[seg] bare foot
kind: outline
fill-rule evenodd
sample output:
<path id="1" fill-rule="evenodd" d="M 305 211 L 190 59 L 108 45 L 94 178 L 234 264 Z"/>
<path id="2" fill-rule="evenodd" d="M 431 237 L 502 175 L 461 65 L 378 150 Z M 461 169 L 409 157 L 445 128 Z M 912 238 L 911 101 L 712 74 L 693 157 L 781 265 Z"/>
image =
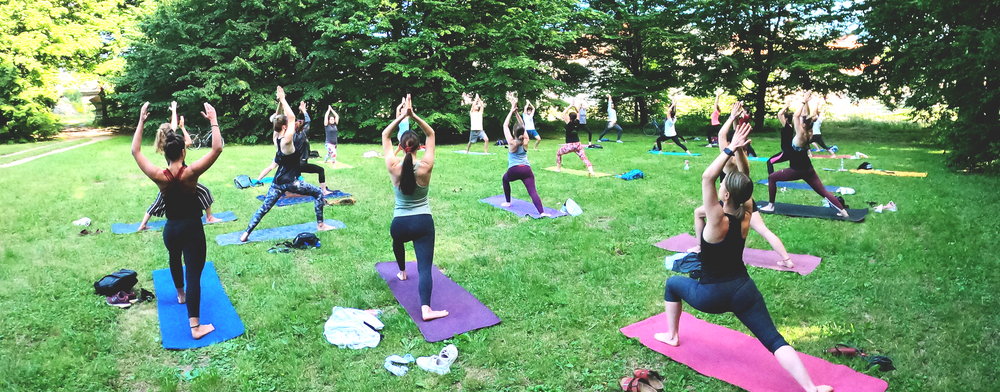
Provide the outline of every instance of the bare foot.
<path id="1" fill-rule="evenodd" d="M 407 272 L 405 271 L 401 271 L 396 275 L 399 280 L 403 281 L 407 280 Z"/>
<path id="2" fill-rule="evenodd" d="M 594 174 L 593 170 L 589 170 L 588 173 L 588 177 L 592 177 Z"/>
<path id="3" fill-rule="evenodd" d="M 687 153 L 687 155 L 692 156 L 692 153 L 690 151 L 686 151 Z"/>
<path id="4" fill-rule="evenodd" d="M 213 216 L 210 215 L 206 217 L 206 223 L 210 224 L 215 223 L 222 222 L 222 219 L 217 218 Z"/>
<path id="5" fill-rule="evenodd" d="M 539 215 L 542 217 L 551 217 L 552 215 L 548 213 L 544 212 L 543 212 Z"/>
<path id="6" fill-rule="evenodd" d="M 689 253 L 700 253 L 701 250 L 700 245 L 689 248 L 687 251 Z"/>
<path id="7" fill-rule="evenodd" d="M 850 217 L 847 211 L 842 209 L 838 213 L 838 215 L 845 218 L 849 218 Z"/>
<path id="8" fill-rule="evenodd" d="M 326 223 L 318 223 L 317 226 L 317 231 L 327 231 L 336 229 L 336 228 L 330 225 L 324 224 Z"/>
<path id="9" fill-rule="evenodd" d="M 501 204 L 501 208 L 502 207 L 506 208 L 511 206 L 511 203 L 507 202 L 505 202 Z"/>
<path id="10" fill-rule="evenodd" d="M 149 228 L 149 227 L 145 225 L 142 225 L 138 227 L 137 231 L 141 231 L 148 230 Z"/>
<path id="11" fill-rule="evenodd" d="M 178 303 L 183 305 L 186 301 L 186 295 L 182 288 L 177 290 L 177 295 Z"/>
<path id="12" fill-rule="evenodd" d="M 555 170 L 555 172 L 561 172 L 561 167 L 557 167 Z"/>
<path id="13" fill-rule="evenodd" d="M 768 204 L 759 208 L 760 211 L 773 212 L 775 208 L 774 204 L 770 203 L 768 203 Z"/>
<path id="14" fill-rule="evenodd" d="M 240 240 L 242 242 L 246 242 L 248 241 L 249 233 L 247 232 L 245 232 L 241 235 Z"/>
<path id="15" fill-rule="evenodd" d="M 676 333 L 672 334 L 664 333 L 658 333 L 654 334 L 654 338 L 659 341 L 675 347 L 679 346 L 679 337 Z"/>
<path id="16" fill-rule="evenodd" d="M 423 321 L 428 321 L 448 316 L 449 312 L 444 310 L 437 311 L 431 310 L 429 306 L 423 306 L 422 309 L 422 317 Z"/>
<path id="17" fill-rule="evenodd" d="M 834 390 L 831 386 L 825 385 L 820 385 L 816 387 L 817 392 L 833 392 Z"/>
<path id="18" fill-rule="evenodd" d="M 204 324 L 191 328 L 192 337 L 196 340 L 200 339 L 215 330 L 214 326 L 211 324 Z"/>
<path id="19" fill-rule="evenodd" d="M 778 262 L 778 265 L 782 267 L 789 268 L 794 268 L 794 266 L 793 262 L 789 259 L 785 260 L 783 260 Z"/>

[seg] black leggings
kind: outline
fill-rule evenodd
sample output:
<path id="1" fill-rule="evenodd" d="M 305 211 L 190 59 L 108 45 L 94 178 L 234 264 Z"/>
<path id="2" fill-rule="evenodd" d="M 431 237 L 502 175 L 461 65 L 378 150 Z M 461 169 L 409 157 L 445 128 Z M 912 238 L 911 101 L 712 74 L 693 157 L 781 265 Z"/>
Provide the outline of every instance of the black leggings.
<path id="1" fill-rule="evenodd" d="M 669 137 L 662 135 L 656 140 L 656 146 L 657 150 L 662 150 L 661 142 L 668 140 L 671 140 L 677 145 L 684 151 L 688 151 L 685 145 L 681 143 L 679 136 Z"/>
<path id="2" fill-rule="evenodd" d="M 314 164 L 310 163 L 300 164 L 300 172 L 305 173 L 311 173 L 318 174 L 319 183 L 324 184 L 325 182 L 325 170 L 321 166 Z"/>
<path id="3" fill-rule="evenodd" d="M 169 255 L 169 268 L 176 289 L 185 288 L 185 274 L 187 283 L 186 296 L 186 302 L 189 318 L 200 317 L 200 305 L 201 287 L 200 282 L 206 259 L 206 238 L 201 217 L 167 220 L 163 232 L 163 240 Z M 182 265 L 182 254 L 183 256 L 183 263 L 186 267 L 186 275 Z"/>
<path id="4" fill-rule="evenodd" d="M 767 309 L 763 298 L 753 280 L 748 276 L 742 277 L 726 282 L 703 284 L 691 278 L 680 276 L 671 276 L 667 281 L 664 298 L 666 302 L 681 302 L 682 299 L 696 309 L 705 313 L 718 314 L 732 312 L 754 335 L 761 343 L 773 353 L 778 349 L 788 344 L 777 330 Z"/>
<path id="5" fill-rule="evenodd" d="M 393 240 L 393 251 L 400 271 L 405 271 L 405 243 L 412 241 L 417 262 L 419 280 L 418 287 L 420 299 L 422 306 L 430 306 L 430 302 L 433 283 L 431 272 L 433 263 L 435 232 L 433 217 L 429 214 L 394 217 L 390 227 L 390 233 Z"/>
<path id="6" fill-rule="evenodd" d="M 784 162 L 789 160 L 790 155 L 786 154 L 782 151 L 774 155 L 768 159 L 767 164 L 768 173 L 769 175 L 774 173 L 774 164 Z"/>
<path id="7" fill-rule="evenodd" d="M 811 139 L 812 144 L 813 143 L 817 143 L 822 149 L 826 150 L 830 150 L 830 149 L 824 142 L 821 134 L 814 134 Z"/>

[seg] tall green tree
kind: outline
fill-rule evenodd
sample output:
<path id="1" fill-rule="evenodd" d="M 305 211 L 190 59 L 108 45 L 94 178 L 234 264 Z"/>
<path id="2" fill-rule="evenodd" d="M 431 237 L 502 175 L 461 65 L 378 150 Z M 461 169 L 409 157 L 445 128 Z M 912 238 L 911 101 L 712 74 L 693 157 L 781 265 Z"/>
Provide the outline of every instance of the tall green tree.
<path id="1" fill-rule="evenodd" d="M 50 110 L 60 95 L 57 88 L 59 72 L 63 71 L 99 74 L 115 67 L 117 56 L 127 40 L 124 36 L 132 21 L 144 5 L 145 1 L 121 0 L 40 1 L 8 0 L 0 3 L 0 91 L 0 142 L 28 140 L 51 135 L 59 131 L 56 119 Z"/>
<path id="2" fill-rule="evenodd" d="M 693 93 L 707 93 L 719 87 L 741 96 L 754 110 L 754 125 L 758 128 L 763 126 L 767 109 L 768 93 L 773 90 L 780 95 L 799 88 L 822 92 L 843 90 L 848 77 L 839 71 L 845 67 L 845 53 L 828 45 L 843 35 L 852 19 L 851 11 L 834 0 L 797 0 L 792 2 L 771 0 L 682 0 L 683 8 L 691 17 L 692 25 L 701 39 L 691 48 L 686 57 L 698 71 L 698 81 L 691 85 Z"/>
<path id="3" fill-rule="evenodd" d="M 266 118 L 274 109 L 274 87 L 282 84 L 292 99 L 314 102 L 314 117 L 331 103 L 340 111 L 345 135 L 374 139 L 403 96 L 413 94 L 416 109 L 445 136 L 467 130 L 468 108 L 461 107 L 461 92 L 478 92 L 493 106 L 487 113 L 497 120 L 505 111 L 504 92 L 519 91 L 522 97 L 541 97 L 543 92 L 562 90 L 567 62 L 558 55 L 575 38 L 570 19 L 577 5 L 571 0 L 544 1 L 532 0 L 500 1 L 485 0 L 388 2 L 376 0 L 348 0 L 333 2 L 307 0 L 291 3 L 273 0 L 250 2 L 227 0 L 182 0 L 165 3 L 140 27 L 145 36 L 127 56 L 126 72 L 118 81 L 118 98 L 125 109 L 133 111 L 145 100 L 164 109 L 171 99 L 192 111 L 204 100 L 215 104 L 224 126 L 242 142 L 252 142 L 267 134 Z"/>
<path id="4" fill-rule="evenodd" d="M 938 129 L 942 142 L 951 149 L 948 160 L 951 165 L 960 169 L 998 171 L 1000 167 L 997 163 L 1000 158 L 1000 24 L 995 16 L 1000 12 L 1000 4 L 994 1 L 963 1 L 890 0 L 865 2 L 858 9 L 863 28 L 859 32 L 859 43 L 864 45 L 855 51 L 856 61 L 864 65 L 858 95 L 880 98 L 889 107 L 909 106 L 918 113 L 938 120 Z"/>
<path id="5" fill-rule="evenodd" d="M 653 102 L 665 96 L 668 89 L 685 86 L 685 73 L 691 70 L 683 66 L 685 48 L 693 44 L 696 37 L 692 34 L 688 17 L 675 1 L 611 0 L 588 1 L 589 8 L 582 13 L 587 26 L 579 44 L 585 49 L 592 66 L 596 69 L 592 93 L 604 93 L 623 98 L 625 102 L 631 103 L 632 109 L 622 111 L 642 123 L 648 122 L 650 115 L 662 109 L 652 107 Z"/>

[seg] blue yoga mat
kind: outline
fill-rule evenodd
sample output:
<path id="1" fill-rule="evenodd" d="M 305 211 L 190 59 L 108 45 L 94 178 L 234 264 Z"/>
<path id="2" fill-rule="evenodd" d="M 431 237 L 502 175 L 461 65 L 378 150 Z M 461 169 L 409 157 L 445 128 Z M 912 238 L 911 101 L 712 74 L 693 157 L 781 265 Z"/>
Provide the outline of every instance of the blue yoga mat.
<path id="1" fill-rule="evenodd" d="M 687 153 L 683 152 L 676 152 L 658 151 L 650 150 L 649 153 L 657 155 L 683 156 L 689 156 Z M 698 153 L 692 153 L 690 156 L 699 156 L 702 154 Z"/>
<path id="2" fill-rule="evenodd" d="M 276 204 L 276 206 L 280 207 L 304 203 L 311 203 L 315 201 L 315 198 L 310 196 L 299 196 L 295 197 L 281 197 Z M 342 192 L 339 190 L 335 190 L 331 193 L 326 195 L 325 198 L 339 198 L 350 197 L 350 194 Z M 260 201 L 264 201 L 266 195 L 260 195 L 256 197 Z"/>
<path id="3" fill-rule="evenodd" d="M 293 239 L 300 233 L 305 232 L 316 233 L 316 225 L 315 221 L 296 225 L 255 230 L 249 237 L 247 243 L 252 242 Z M 244 231 L 232 232 L 234 233 L 221 234 L 216 237 L 217 244 L 221 246 L 237 244 L 244 244 L 240 241 L 240 237 Z M 338 229 L 346 228 L 346 225 L 342 222 L 326 218 L 325 223 Z"/>
<path id="4" fill-rule="evenodd" d="M 111 228 L 114 234 L 128 234 L 137 232 L 140 223 L 127 224 L 121 223 L 114 223 Z M 230 211 L 213 214 L 213 217 L 223 220 L 220 222 L 215 223 L 221 223 L 238 220 L 234 212 Z M 146 231 L 160 230 L 165 226 L 166 220 L 150 221 L 146 225 L 150 228 Z M 202 220 L 203 224 L 207 224 L 206 218 L 203 215 Z"/>
<path id="5" fill-rule="evenodd" d="M 776 184 L 780 188 L 784 188 L 802 190 L 812 190 L 811 186 L 803 182 L 791 182 L 780 181 Z M 823 186 L 826 190 L 833 193 L 852 194 L 854 193 L 854 189 L 835 186 Z M 763 179 L 756 182 L 759 184 L 768 185 L 768 179 Z"/>
<path id="6" fill-rule="evenodd" d="M 157 301 L 157 308 L 163 347 L 167 349 L 186 349 L 203 347 L 228 340 L 240 336 L 245 332 L 245 328 L 223 287 L 212 262 L 207 262 L 202 274 L 201 283 L 200 324 L 213 324 L 215 330 L 199 340 L 192 339 L 186 304 L 178 304 L 175 288 L 169 269 L 154 270 L 152 273 Z"/>

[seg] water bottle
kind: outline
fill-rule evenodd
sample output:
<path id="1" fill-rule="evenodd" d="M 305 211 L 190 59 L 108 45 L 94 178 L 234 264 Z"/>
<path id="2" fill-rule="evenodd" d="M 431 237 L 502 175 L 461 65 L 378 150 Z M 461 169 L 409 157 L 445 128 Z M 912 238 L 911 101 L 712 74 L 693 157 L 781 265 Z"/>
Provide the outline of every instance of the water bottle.
<path id="1" fill-rule="evenodd" d="M 684 170 L 689 170 L 690 166 L 689 168 L 689 161 L 687 160 L 685 160 L 685 163 Z"/>
<path id="2" fill-rule="evenodd" d="M 844 160 L 842 157 L 840 165 L 840 171 L 844 171 L 845 169 L 844 164 Z"/>

